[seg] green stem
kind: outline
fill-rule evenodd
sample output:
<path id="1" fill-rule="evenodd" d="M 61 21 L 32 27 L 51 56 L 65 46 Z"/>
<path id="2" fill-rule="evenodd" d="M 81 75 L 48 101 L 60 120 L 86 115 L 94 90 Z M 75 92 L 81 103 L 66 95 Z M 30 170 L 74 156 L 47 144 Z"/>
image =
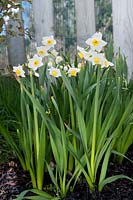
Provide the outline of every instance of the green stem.
<path id="1" fill-rule="evenodd" d="M 36 156 L 36 164 L 37 164 L 39 153 L 39 139 L 38 124 L 38 117 L 35 106 L 33 104 L 33 111 L 34 119 L 35 133 L 35 142 Z M 33 81 L 32 72 L 30 74 L 31 88 L 31 90 L 33 98 L 35 98 L 34 85 Z"/>
<path id="2" fill-rule="evenodd" d="M 70 110 L 71 122 L 72 130 L 75 130 L 75 122 L 74 113 L 72 99 L 69 93 L 69 98 Z M 69 171 L 72 171 L 74 163 L 74 160 L 71 154 L 70 153 L 69 160 Z M 76 138 L 73 134 L 72 141 L 72 143 L 74 147 L 75 153 L 77 150 L 77 145 Z M 76 163 L 75 164 L 76 166 Z"/>
<path id="3" fill-rule="evenodd" d="M 100 69 L 101 69 L 99 65 L 98 67 L 97 82 L 96 90 L 95 95 L 94 110 L 94 115 L 93 128 L 92 137 L 92 141 L 91 156 L 91 171 L 93 179 L 93 182 L 95 182 L 95 157 L 96 141 L 96 132 L 97 122 L 98 106 L 99 95 L 100 79 L 100 71 L 101 73 Z"/>

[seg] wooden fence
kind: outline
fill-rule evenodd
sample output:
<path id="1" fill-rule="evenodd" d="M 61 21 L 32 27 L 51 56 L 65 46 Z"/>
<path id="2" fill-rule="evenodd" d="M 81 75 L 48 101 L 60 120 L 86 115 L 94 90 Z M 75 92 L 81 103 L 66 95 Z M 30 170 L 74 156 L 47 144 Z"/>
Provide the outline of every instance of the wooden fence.
<path id="1" fill-rule="evenodd" d="M 113 29 L 114 48 L 116 54 L 120 48 L 122 54 L 127 57 L 128 70 L 129 78 L 133 78 L 133 0 L 112 0 L 112 7 Z M 84 40 L 88 38 L 90 36 L 96 31 L 95 18 L 95 11 L 94 0 L 74 0 L 75 6 L 76 26 L 77 34 L 76 32 L 77 37 L 77 41 L 78 45 L 82 45 Z M 53 6 L 54 0 L 33 0 L 33 7 L 35 30 L 36 40 L 38 45 L 42 44 L 41 43 L 41 38 L 44 36 L 54 34 L 54 21 L 56 20 L 54 14 Z"/>

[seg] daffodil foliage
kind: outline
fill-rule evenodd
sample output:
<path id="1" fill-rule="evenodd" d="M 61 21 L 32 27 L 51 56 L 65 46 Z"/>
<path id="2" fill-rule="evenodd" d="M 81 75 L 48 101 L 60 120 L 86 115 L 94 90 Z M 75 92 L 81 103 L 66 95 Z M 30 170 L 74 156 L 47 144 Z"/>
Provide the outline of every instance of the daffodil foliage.
<path id="1" fill-rule="evenodd" d="M 32 58 L 28 58 L 28 62 L 22 66 L 14 66 L 13 71 L 21 89 L 21 100 L 22 128 L 16 132 L 20 143 L 20 149 L 14 144 L 16 152 L 23 167 L 30 172 L 33 187 L 42 190 L 44 183 L 44 172 L 47 171 L 56 190 L 56 195 L 64 198 L 69 190 L 73 189 L 80 176 L 84 176 L 88 184 L 90 190 L 95 191 L 96 183 L 100 192 L 103 189 L 104 185 L 120 178 L 130 178 L 123 175 L 114 176 L 106 178 L 106 174 L 110 157 L 112 152 L 118 156 L 125 154 L 133 139 L 133 129 L 132 125 L 133 119 L 133 96 L 128 84 L 125 71 L 126 65 L 125 61 L 121 58 L 115 61 L 115 65 L 106 59 L 104 49 L 107 44 L 102 38 L 102 34 L 97 31 L 91 38 L 87 39 L 85 48 L 77 46 L 77 54 L 74 61 L 55 50 L 56 41 L 53 36 L 42 37 L 42 46 L 37 47 L 37 52 Z"/>

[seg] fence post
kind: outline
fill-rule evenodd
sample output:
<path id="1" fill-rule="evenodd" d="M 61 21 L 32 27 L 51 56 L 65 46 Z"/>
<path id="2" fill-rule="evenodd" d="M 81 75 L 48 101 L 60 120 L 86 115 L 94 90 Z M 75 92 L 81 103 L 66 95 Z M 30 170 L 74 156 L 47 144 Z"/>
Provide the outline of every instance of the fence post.
<path id="1" fill-rule="evenodd" d="M 41 45 L 42 37 L 45 36 L 49 36 L 54 34 L 53 27 L 54 26 L 53 23 L 53 0 L 33 0 L 33 7 L 34 19 L 35 35 L 37 43 L 37 45 Z"/>
<path id="2" fill-rule="evenodd" d="M 114 46 L 115 52 L 116 54 L 119 50 L 120 47 L 120 53 L 121 51 L 122 55 L 126 56 L 127 60 L 128 70 L 128 78 L 130 79 L 132 78 L 133 80 L 133 0 L 114 0 L 112 1 L 113 19 L 113 28 Z"/>
<path id="3" fill-rule="evenodd" d="M 94 4 L 94 0 L 75 0 L 76 19 L 77 33 L 77 44 L 82 46 L 84 45 L 84 41 L 93 34 L 95 33 L 96 26 L 95 23 L 95 15 Z"/>

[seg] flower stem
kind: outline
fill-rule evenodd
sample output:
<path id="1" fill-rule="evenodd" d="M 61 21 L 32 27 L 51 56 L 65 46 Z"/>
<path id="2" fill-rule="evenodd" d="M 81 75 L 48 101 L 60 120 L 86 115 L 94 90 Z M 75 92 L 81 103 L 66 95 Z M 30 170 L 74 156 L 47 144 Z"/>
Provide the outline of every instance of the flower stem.
<path id="1" fill-rule="evenodd" d="M 98 108 L 99 93 L 100 83 L 100 74 L 101 70 L 99 69 L 101 69 L 99 65 L 98 67 L 97 79 L 97 83 L 95 95 L 94 110 L 94 114 L 93 125 L 92 140 L 91 155 L 91 170 L 93 181 L 94 183 L 95 181 L 95 158 L 96 142 L 96 133 L 97 129 L 96 131 L 97 126 L 97 122 Z"/>

